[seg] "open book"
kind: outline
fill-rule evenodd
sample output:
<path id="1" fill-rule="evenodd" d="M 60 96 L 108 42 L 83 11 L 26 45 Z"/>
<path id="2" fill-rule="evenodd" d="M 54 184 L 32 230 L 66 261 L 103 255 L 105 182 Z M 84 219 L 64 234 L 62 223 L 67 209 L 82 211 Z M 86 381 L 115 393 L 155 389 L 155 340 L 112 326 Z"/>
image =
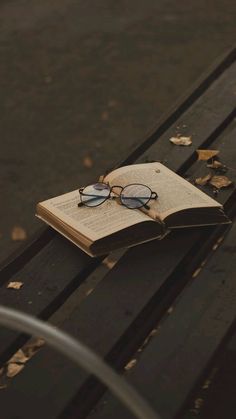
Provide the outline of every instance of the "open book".
<path id="1" fill-rule="evenodd" d="M 230 222 L 224 213 L 222 205 L 160 163 L 155 162 L 121 167 L 108 174 L 102 181 L 111 185 L 125 186 L 129 184 L 139 183 L 147 185 L 150 189 L 158 194 L 158 199 L 148 202 L 149 208 L 130 209 L 120 204 L 119 198 L 115 199 L 109 199 L 99 206 L 95 207 L 78 206 L 80 199 L 79 190 L 73 191 L 42 202 L 37 205 L 36 215 L 74 243 L 91 256 L 97 256 L 121 247 L 127 247 L 157 238 L 162 238 L 169 231 L 174 228 L 207 225 Z"/>

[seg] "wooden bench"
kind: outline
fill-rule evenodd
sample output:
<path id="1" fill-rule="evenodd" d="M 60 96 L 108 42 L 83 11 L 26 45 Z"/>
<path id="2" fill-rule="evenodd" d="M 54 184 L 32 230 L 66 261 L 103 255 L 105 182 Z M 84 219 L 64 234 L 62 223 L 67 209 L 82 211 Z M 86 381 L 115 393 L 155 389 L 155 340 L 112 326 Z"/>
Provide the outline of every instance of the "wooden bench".
<path id="1" fill-rule="evenodd" d="M 0 272 L 0 303 L 18 309 L 53 323 L 85 343 L 103 357 L 116 369 L 124 373 L 126 377 L 152 405 L 163 419 L 200 417 L 210 419 L 235 418 L 236 404 L 235 392 L 236 374 L 236 311 L 236 260 L 235 256 L 236 225 L 188 229 L 174 232 L 161 241 L 154 241 L 127 250 L 111 270 L 103 277 L 103 258 L 93 259 L 51 229 L 44 229 L 21 250 L 2 265 Z M 236 181 L 236 123 L 235 119 L 236 79 L 236 50 L 233 49 L 217 63 L 171 111 L 167 116 L 162 119 L 148 137 L 136 146 L 129 156 L 124 159 L 120 164 L 159 160 L 178 173 L 192 180 L 206 172 L 206 163 L 197 161 L 196 148 L 220 150 L 220 160 L 229 167 L 227 174 L 231 180 Z M 45 344 L 26 364 L 23 370 L 8 381 L 6 388 L 0 388 L 0 417 L 4 419 L 45 419 L 64 418 L 121 419 L 133 417 L 96 379 L 50 348 Z M 0 327 L 0 358 L 1 366 L 26 342 L 29 337 Z M 234 220 L 236 199 L 235 186 L 220 191 L 216 198 L 224 205 L 229 216 Z M 193 145 L 189 147 L 177 147 L 169 142 L 169 138 L 177 133 L 192 136 Z M 25 284 L 20 290 L 9 290 L 6 286 L 10 280 L 21 281 Z M 205 187 L 206 193 L 213 195 L 211 188 Z"/>

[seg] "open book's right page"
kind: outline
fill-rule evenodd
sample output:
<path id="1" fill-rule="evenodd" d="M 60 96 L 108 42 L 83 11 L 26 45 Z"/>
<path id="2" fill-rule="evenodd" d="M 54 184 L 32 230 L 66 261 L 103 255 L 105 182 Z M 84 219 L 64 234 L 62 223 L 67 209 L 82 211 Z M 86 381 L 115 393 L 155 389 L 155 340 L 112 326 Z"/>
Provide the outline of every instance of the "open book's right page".
<path id="1" fill-rule="evenodd" d="M 119 168 L 110 173 L 106 178 L 111 185 L 117 184 L 118 185 L 124 186 L 130 183 L 140 183 L 145 184 L 158 194 L 158 199 L 150 204 L 150 211 L 143 210 L 148 213 L 148 215 L 154 219 L 159 219 L 163 220 L 170 215 L 186 209 L 208 207 L 222 208 L 222 205 L 204 193 L 187 181 L 160 163 L 156 162 L 153 163 L 132 165 Z"/>

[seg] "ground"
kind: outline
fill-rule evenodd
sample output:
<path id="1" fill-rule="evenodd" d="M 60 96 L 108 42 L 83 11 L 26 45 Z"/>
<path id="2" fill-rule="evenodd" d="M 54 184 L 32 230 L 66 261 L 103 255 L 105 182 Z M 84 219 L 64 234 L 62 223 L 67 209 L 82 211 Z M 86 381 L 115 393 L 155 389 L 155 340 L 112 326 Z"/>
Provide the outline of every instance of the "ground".
<path id="1" fill-rule="evenodd" d="M 157 120 L 216 59 L 234 44 L 236 32 L 236 4 L 234 0 L 221 1 L 185 0 L 179 2 L 172 0 L 134 0 L 112 1 L 102 0 L 98 2 L 75 0 L 0 0 L 0 82 L 1 124 L 0 183 L 1 204 L 0 209 L 0 261 L 20 244 L 12 239 L 13 226 L 22 226 L 28 237 L 42 225 L 35 217 L 35 205 L 39 201 L 76 188 L 94 180 L 130 150 L 156 122 Z"/>

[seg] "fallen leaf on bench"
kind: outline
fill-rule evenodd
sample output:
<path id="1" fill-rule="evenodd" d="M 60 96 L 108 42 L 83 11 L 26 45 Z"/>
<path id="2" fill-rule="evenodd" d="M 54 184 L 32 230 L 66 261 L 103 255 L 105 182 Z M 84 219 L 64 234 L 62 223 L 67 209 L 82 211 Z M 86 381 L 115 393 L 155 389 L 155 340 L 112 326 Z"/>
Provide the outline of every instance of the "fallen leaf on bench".
<path id="1" fill-rule="evenodd" d="M 11 281 L 13 282 L 9 282 L 7 286 L 8 289 L 13 289 L 20 290 L 18 289 L 22 288 L 23 284 L 23 282 L 17 281 Z"/>
<path id="2" fill-rule="evenodd" d="M 212 177 L 212 176 L 210 173 L 204 176 L 205 177 L 200 177 L 195 179 L 195 184 L 203 186 L 207 184 L 208 182 Z"/>
<path id="3" fill-rule="evenodd" d="M 173 311 L 173 306 L 169 307 L 169 309 L 167 311 L 168 314 L 170 315 Z"/>
<path id="4" fill-rule="evenodd" d="M 117 262 L 117 260 L 113 259 L 108 256 L 108 257 L 105 258 L 102 263 L 104 265 L 109 269 L 112 269 Z"/>
<path id="5" fill-rule="evenodd" d="M 38 339 L 34 339 L 24 345 L 23 350 L 26 357 L 30 358 L 44 345 L 45 341 L 41 338 L 36 338 Z"/>
<path id="6" fill-rule="evenodd" d="M 202 389 L 208 389 L 211 383 L 211 380 L 209 379 L 207 379 L 202 386 Z"/>
<path id="7" fill-rule="evenodd" d="M 24 367 L 24 365 L 22 364 L 18 365 L 20 364 L 15 363 L 12 363 L 8 364 L 6 376 L 9 378 L 11 378 L 17 375 Z"/>
<path id="8" fill-rule="evenodd" d="M 84 167 L 89 168 L 91 168 L 93 166 L 93 162 L 91 158 L 89 156 L 85 156 L 87 157 L 84 157 L 83 162 Z"/>
<path id="9" fill-rule="evenodd" d="M 137 361 L 137 359 L 132 359 L 132 360 L 128 362 L 124 368 L 126 371 L 130 370 L 132 368 L 136 365 Z"/>
<path id="10" fill-rule="evenodd" d="M 224 167 L 224 166 L 220 161 L 216 160 L 215 160 L 211 163 L 207 164 L 207 167 L 214 169 L 218 169 Z"/>
<path id="11" fill-rule="evenodd" d="M 204 401 L 202 398 L 197 398 L 194 402 L 195 407 L 196 409 L 200 409 Z"/>
<path id="12" fill-rule="evenodd" d="M 198 155 L 198 160 L 205 161 L 209 160 L 209 159 L 214 157 L 219 154 L 219 150 L 206 150 L 198 149 L 200 150 L 196 150 L 196 151 Z"/>
<path id="13" fill-rule="evenodd" d="M 172 137 L 168 140 L 171 142 L 176 145 L 184 146 L 188 146 L 192 144 L 192 140 L 190 136 L 188 137 L 182 136 L 178 136 L 180 137 Z"/>
<path id="14" fill-rule="evenodd" d="M 209 183 L 213 186 L 217 188 L 217 189 L 221 189 L 222 188 L 227 187 L 232 184 L 232 181 L 226 176 L 213 176 L 210 181 Z"/>
<path id="15" fill-rule="evenodd" d="M 15 241 L 22 241 L 26 239 L 27 235 L 26 236 L 26 232 L 22 227 L 18 226 L 16 226 L 12 229 L 11 236 L 12 240 Z"/>
<path id="16" fill-rule="evenodd" d="M 20 349 L 9 359 L 10 360 L 6 362 L 9 364 L 12 363 L 16 363 L 23 364 L 29 360 L 29 357 L 25 356 L 24 351 L 23 353 L 22 349 Z"/>

